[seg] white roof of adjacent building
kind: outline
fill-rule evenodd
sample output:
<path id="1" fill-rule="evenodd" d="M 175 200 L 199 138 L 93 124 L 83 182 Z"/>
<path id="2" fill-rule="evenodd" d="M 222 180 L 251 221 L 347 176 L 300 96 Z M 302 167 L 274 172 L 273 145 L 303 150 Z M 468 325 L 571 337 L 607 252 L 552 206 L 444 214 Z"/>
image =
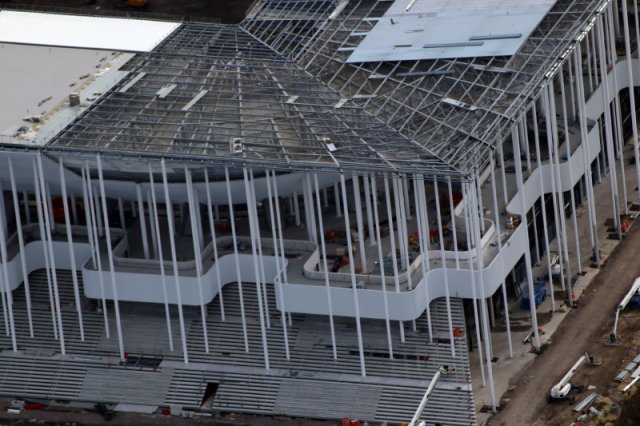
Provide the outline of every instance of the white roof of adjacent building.
<path id="1" fill-rule="evenodd" d="M 107 17 L 96 17 L 0 10 L 0 43 L 8 43 L 111 50 L 133 52 L 148 52 L 154 48 L 180 25 L 181 23 Z"/>
<path id="2" fill-rule="evenodd" d="M 375 25 L 349 57 L 348 62 L 367 62 L 478 57 L 509 56 L 515 53 L 557 1 L 554 0 L 396 0 L 389 8 L 383 17 L 369 19 L 377 21 Z"/>

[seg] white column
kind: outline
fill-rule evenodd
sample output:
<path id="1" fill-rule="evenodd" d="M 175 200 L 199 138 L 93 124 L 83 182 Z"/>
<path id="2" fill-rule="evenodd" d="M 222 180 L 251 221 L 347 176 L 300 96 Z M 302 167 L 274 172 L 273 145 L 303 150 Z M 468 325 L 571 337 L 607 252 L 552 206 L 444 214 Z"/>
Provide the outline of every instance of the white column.
<path id="1" fill-rule="evenodd" d="M 227 167 L 225 167 L 225 175 L 229 212 L 230 220 L 235 261 L 236 273 L 239 297 L 242 325 L 245 348 L 245 352 L 249 353 L 249 348 L 244 302 L 244 298 L 242 288 L 241 274 L 240 269 L 237 242 L 234 213 L 231 189 L 230 185 L 229 172 Z"/>
<path id="2" fill-rule="evenodd" d="M 11 287 L 9 282 L 8 269 L 8 261 L 9 263 L 6 241 L 7 241 L 6 234 L 6 227 L 4 226 L 0 226 L 0 253 L 2 257 L 2 270 L 4 285 L 3 291 L 5 292 L 7 301 L 6 304 L 8 311 L 9 324 L 12 348 L 15 353 L 18 350 L 17 345 L 16 334 L 13 311 L 13 300 Z M 3 202 L 0 206 L 0 221 L 5 225 L 7 224 L 6 210 Z M 0 198 L 4 199 L 3 191 L 0 188 Z M 64 355 L 64 345 L 62 348 L 62 352 Z"/>
<path id="3" fill-rule="evenodd" d="M 136 190 L 138 210 L 139 210 L 140 226 L 143 248 L 144 255 L 145 259 L 150 259 L 148 239 L 147 232 L 147 228 L 143 201 L 141 193 L 141 188 L 140 184 L 136 184 Z"/>
<path id="4" fill-rule="evenodd" d="M 168 225 L 168 230 L 172 261 L 174 275 L 174 279 L 176 295 L 176 300 L 178 309 L 180 330 L 182 344 L 183 358 L 185 364 L 189 363 L 187 347 L 187 337 L 185 329 L 184 317 L 182 303 L 181 288 L 179 276 L 179 272 L 177 262 L 177 255 L 175 243 L 175 235 L 174 214 L 173 207 L 170 196 L 167 177 L 165 160 L 163 158 L 161 162 L 163 185 Z"/>
<path id="5" fill-rule="evenodd" d="M 278 291 L 281 307 L 281 326 L 282 324 L 286 359 L 290 361 L 290 356 L 286 316 L 286 306 L 283 288 L 282 275 L 280 272 L 281 266 L 284 262 L 280 262 L 281 256 L 284 260 L 284 252 L 279 252 L 275 216 L 274 202 L 279 203 L 278 199 L 273 197 L 273 193 L 271 184 L 270 171 L 266 169 L 266 181 L 268 193 L 269 205 L 269 210 L 271 222 L 272 237 L 274 253 L 277 265 L 276 283 Z M 324 241 L 321 212 L 319 208 L 318 212 L 319 214 L 320 238 Z M 336 358 L 335 345 L 335 340 L 332 340 L 334 351 L 334 359 Z M 316 182 L 316 197 L 320 196 L 317 186 L 317 179 Z M 331 305 L 329 305 L 329 314 L 332 321 L 332 316 Z M 275 175 L 273 179 L 275 182 Z"/>
<path id="6" fill-rule="evenodd" d="M 427 211 L 424 180 L 422 175 L 416 175 L 415 180 L 416 207 L 418 222 L 418 227 L 420 242 L 420 250 L 422 273 L 424 278 L 430 270 L 429 247 L 429 223 Z M 432 323 L 430 311 L 430 298 L 428 284 L 425 288 L 425 294 L 427 302 L 426 309 L 427 322 L 429 338 L 429 342 L 433 344 L 433 336 Z M 374 178 L 373 183 L 376 183 Z"/>
<path id="7" fill-rule="evenodd" d="M 316 190 L 316 205 L 318 214 L 318 218 L 320 230 L 320 256 L 323 263 L 323 267 L 325 284 L 327 301 L 332 345 L 333 358 L 337 361 L 337 354 L 335 332 L 333 313 L 333 306 L 331 294 L 331 289 L 329 275 L 327 256 L 326 246 L 325 242 L 323 221 L 318 190 L 318 182 L 317 175 L 314 173 L 314 179 Z"/>
<path id="8" fill-rule="evenodd" d="M 578 103 L 581 138 L 583 146 L 583 160 L 586 172 L 585 174 L 587 193 L 587 202 L 589 214 L 592 249 L 595 258 L 596 266 L 600 268 L 599 244 L 597 230 L 597 226 L 595 206 L 595 198 L 593 190 L 593 183 L 590 148 L 588 141 L 587 119 L 585 109 L 586 108 L 582 70 L 582 66 L 580 58 L 582 57 L 580 45 L 578 44 L 574 58 L 576 65 Z"/>
<path id="9" fill-rule="evenodd" d="M 483 332 L 485 347 L 487 374 L 492 411 L 496 413 L 496 399 L 491 359 L 491 337 L 488 324 L 489 322 L 487 310 L 487 298 L 490 296 L 485 293 L 484 281 L 482 271 L 484 268 L 484 263 L 481 242 L 480 218 L 475 212 L 479 208 L 478 201 L 481 196 L 479 192 L 475 192 L 470 187 L 468 193 L 471 193 L 471 200 L 474 212 L 472 225 L 475 234 L 476 258 L 479 282 L 481 290 L 481 299 Z M 516 172 L 522 178 L 522 171 L 519 147 L 518 145 L 517 154 L 513 153 L 516 160 Z M 530 272 L 531 269 L 529 252 L 529 245 L 527 244 L 525 252 L 525 262 L 528 262 L 528 269 Z M 524 195 L 521 191 L 521 196 L 524 201 Z M 525 229 L 528 231 L 525 218 Z M 526 217 L 526 210 L 523 215 Z M 530 293 L 531 297 L 533 297 L 533 293 Z M 535 310 L 535 303 L 533 303 L 534 308 Z M 532 285 L 532 280 L 529 284 Z"/>
<path id="10" fill-rule="evenodd" d="M 191 227 L 192 241 L 193 245 L 196 269 L 200 307 L 202 325 L 203 329 L 203 340 L 206 353 L 209 353 L 209 349 L 207 325 L 206 305 L 203 297 L 202 278 L 203 272 L 201 247 L 199 237 L 199 233 L 197 229 L 198 222 L 196 216 L 196 210 L 197 206 L 194 199 L 193 188 L 193 184 L 191 174 L 187 167 L 185 167 L 185 174 L 189 207 L 189 211 Z"/>
<path id="11" fill-rule="evenodd" d="M 389 231 L 389 239 L 391 248 L 392 264 L 395 287 L 396 292 L 400 293 L 399 276 L 396 249 L 395 238 L 393 226 L 393 214 L 391 206 L 388 177 L 385 174 L 384 179 L 384 187 L 388 221 Z M 401 340 L 404 344 L 405 339 L 404 326 L 403 322 L 399 320 L 399 327 Z"/>
<path id="12" fill-rule="evenodd" d="M 4 191 L 0 182 L 0 209 L 2 212 L 6 212 L 6 208 L 4 198 Z M 1 226 L 5 229 L 3 229 L 6 236 L 8 233 L 8 224 L 6 220 L 1 221 Z"/>
<path id="13" fill-rule="evenodd" d="M 146 195 L 148 208 L 149 224 L 149 232 L 151 235 L 152 245 L 151 247 L 153 252 L 152 256 L 153 260 L 158 258 L 158 240 L 157 236 L 155 232 L 155 223 L 156 219 L 153 214 L 152 209 L 152 202 L 151 189 L 148 189 Z"/>
<path id="14" fill-rule="evenodd" d="M 264 265 L 264 260 L 262 248 L 262 243 L 257 208 L 257 198 L 255 188 L 254 178 L 252 169 L 248 170 L 249 180 L 249 188 L 251 192 L 251 198 L 255 212 L 255 237 L 257 242 L 256 245 L 258 255 L 257 257 L 260 273 L 260 286 L 257 288 L 261 290 L 262 296 L 264 300 L 264 315 L 267 329 L 271 328 L 270 314 L 268 295 L 266 283 L 266 277 Z M 312 206 L 312 195 L 309 196 L 309 205 L 311 211 Z M 309 212 L 313 217 L 313 211 Z M 314 234 L 316 228 L 314 223 Z M 313 192 L 309 190 L 309 195 Z"/>
<path id="15" fill-rule="evenodd" d="M 503 197 L 504 201 L 504 206 L 508 206 L 508 194 L 506 180 L 506 175 L 504 159 L 504 154 L 502 144 L 499 144 L 497 149 L 502 178 Z"/>
<path id="16" fill-rule="evenodd" d="M 472 209 L 470 199 L 470 195 L 467 191 L 467 186 L 464 182 L 462 186 L 464 206 L 464 215 L 466 239 L 467 243 L 468 261 L 468 266 L 473 299 L 473 310 L 478 353 L 482 386 L 486 387 L 486 380 L 484 368 L 484 361 L 482 345 L 482 341 L 480 327 L 480 321 L 477 302 L 479 298 L 477 294 L 476 275 L 474 268 L 473 256 L 472 254 L 474 244 L 478 245 L 478 241 L 474 241 L 475 236 L 471 234 L 469 224 L 472 219 Z M 490 358 L 490 354 L 487 352 L 487 358 Z"/>
<path id="17" fill-rule="evenodd" d="M 281 258 L 282 266 L 281 264 L 282 276 L 278 279 L 283 279 L 285 284 L 288 284 L 288 277 L 286 265 L 284 245 L 283 241 L 284 241 L 282 229 L 282 224 L 280 208 L 280 204 L 278 201 L 275 205 L 276 215 L 278 233 L 278 237 L 280 248 Z M 273 184 L 274 196 L 276 200 L 279 200 L 277 178 L 276 172 L 273 172 L 273 179 L 272 177 Z M 290 313 L 288 316 L 289 325 L 292 325 L 292 318 Z M 282 298 L 283 304 L 283 311 L 287 312 L 286 311 L 284 303 L 284 298 Z"/>
<path id="18" fill-rule="evenodd" d="M 357 175 L 354 175 L 352 179 L 355 205 L 356 222 L 360 255 L 362 274 L 367 274 L 368 272 L 367 262 L 365 249 L 364 238 L 364 231 L 362 211 L 362 207 L 360 189 L 359 179 Z"/>
<path id="19" fill-rule="evenodd" d="M 84 333 L 84 327 L 82 315 L 81 303 L 77 273 L 76 261 L 72 235 L 69 209 L 67 203 L 67 199 L 66 182 L 64 174 L 64 169 L 63 160 L 59 159 L 59 167 L 60 181 L 62 193 L 62 199 L 64 214 L 69 254 L 71 265 L 72 280 L 77 314 L 78 314 L 79 330 L 82 342 L 85 340 Z"/>
<path id="20" fill-rule="evenodd" d="M 376 245 L 376 240 L 374 233 L 374 226 L 372 213 L 372 209 L 371 194 L 369 177 L 367 175 L 363 175 L 364 181 L 365 203 L 366 212 L 367 216 L 367 221 L 369 237 L 369 244 L 372 246 Z"/>
<path id="21" fill-rule="evenodd" d="M 47 283 L 49 299 L 49 308 L 51 313 L 54 339 L 58 341 L 58 327 L 56 315 L 55 304 L 53 294 L 53 288 L 51 276 L 51 270 L 49 262 L 48 246 L 46 243 L 44 223 L 44 214 L 42 208 L 42 198 L 40 192 L 40 185 L 38 179 L 36 163 L 34 159 L 32 163 L 33 169 L 33 177 L 36 212 L 36 217 L 39 233 L 39 237 L 42 242 L 43 251 L 43 255 L 45 262 L 45 269 L 47 277 Z M 9 335 L 8 319 L 6 310 L 4 311 L 5 319 L 5 327 L 7 335 Z M 5 308 L 5 293 L 2 294 L 3 308 Z"/>
<path id="22" fill-rule="evenodd" d="M 408 266 L 406 261 L 405 252 L 406 247 L 404 243 L 404 235 L 402 223 L 403 218 L 402 217 L 400 205 L 402 201 L 401 200 L 401 190 L 399 190 L 398 180 L 397 176 L 393 176 L 392 181 L 392 185 L 394 196 L 394 203 L 396 216 L 397 230 L 397 239 L 398 247 L 400 251 L 400 258 L 401 266 L 402 270 L 408 270 Z"/>
<path id="23" fill-rule="evenodd" d="M 559 217 L 562 213 L 558 206 L 557 196 L 559 191 L 556 188 L 556 180 L 554 153 L 553 147 L 555 135 L 552 129 L 550 107 L 549 91 L 547 87 L 542 95 L 547 137 L 547 146 L 549 158 L 549 165 L 552 170 L 550 174 L 551 180 L 552 191 L 551 191 L 554 215 L 554 223 L 556 234 L 557 247 L 559 255 L 561 288 L 564 292 L 565 286 L 564 263 L 566 263 L 562 246 L 563 235 Z"/>
<path id="24" fill-rule="evenodd" d="M 257 212 L 255 208 L 255 200 L 249 185 L 247 169 L 243 168 L 245 191 L 248 211 L 250 232 L 251 236 L 251 245 L 253 260 L 255 281 L 259 313 L 259 318 L 263 349 L 263 353 L 265 369 L 269 370 L 270 367 L 269 360 L 268 348 L 264 318 L 263 302 L 261 292 L 261 278 L 258 263 L 258 258 L 257 247 L 260 243 L 260 238 L 256 235 L 257 217 Z"/>
<path id="25" fill-rule="evenodd" d="M 172 326 L 171 324 L 170 309 L 168 301 L 168 294 L 165 269 L 164 260 L 164 255 L 162 249 L 162 241 L 159 222 L 159 218 L 157 206 L 156 191 L 151 164 L 148 164 L 151 202 L 149 203 L 150 209 L 150 218 L 152 217 L 151 223 L 153 227 L 152 232 L 156 237 L 158 244 L 156 249 L 160 270 L 163 295 L 168 338 L 170 351 L 174 351 Z"/>
<path id="26" fill-rule="evenodd" d="M 117 286 L 116 282 L 114 261 L 111 235 L 104 182 L 101 158 L 99 154 L 96 156 L 98 172 L 104 222 L 106 243 L 112 288 L 116 322 L 116 328 L 119 346 L 120 356 L 122 360 L 125 360 L 125 355 L 122 331 Z M 144 212 L 140 215 L 144 218 Z"/>
<path id="27" fill-rule="evenodd" d="M 582 272 L 580 249 L 580 245 L 578 229 L 575 198 L 573 180 L 574 182 L 571 155 L 569 126 L 567 117 L 568 113 L 566 105 L 566 100 L 564 80 L 563 67 L 559 67 L 559 74 L 561 98 L 561 104 L 563 116 L 563 120 L 565 140 L 565 152 L 567 159 L 567 165 L 569 169 L 569 179 L 571 184 L 570 195 L 570 203 L 572 211 L 572 218 L 574 234 L 578 273 Z"/>
<path id="28" fill-rule="evenodd" d="M 537 352 L 540 348 L 540 339 L 538 331 L 538 325 L 536 307 L 534 295 L 533 275 L 531 261 L 529 245 L 528 227 L 527 212 L 520 156 L 520 150 L 517 138 L 517 133 L 514 126 L 512 130 L 512 136 L 514 153 L 516 177 L 516 182 L 518 190 L 518 197 L 520 200 L 521 222 L 519 226 L 523 226 L 523 231 L 526 236 L 525 253 L 525 267 L 526 271 L 529 297 L 530 312 L 533 332 L 532 343 Z"/>
<path id="29" fill-rule="evenodd" d="M 446 262 L 444 246 L 444 241 L 442 227 L 442 218 L 440 205 L 439 192 L 437 179 L 434 175 L 434 195 L 436 203 L 436 211 L 438 231 L 440 252 L 441 264 L 443 271 L 447 315 L 449 332 L 449 336 L 451 344 L 451 353 L 452 357 L 456 358 L 455 344 L 453 332 L 453 325 L 448 278 L 448 270 Z"/>
<path id="30" fill-rule="evenodd" d="M 94 202 L 93 191 L 90 176 L 88 164 L 82 169 L 83 187 L 83 195 L 85 199 L 85 211 L 87 215 L 87 222 L 90 245 L 92 246 L 92 255 L 93 267 L 98 269 L 101 297 L 102 311 L 104 319 L 105 333 L 106 338 L 110 338 L 110 331 L 108 319 L 108 312 L 105 294 L 100 245 L 97 228 L 96 211 Z"/>
<path id="31" fill-rule="evenodd" d="M 208 171 L 205 167 L 204 171 L 206 192 L 208 217 L 211 236 L 214 259 L 214 266 L 218 290 L 218 295 L 220 307 L 221 318 L 222 322 L 226 322 L 225 315 L 220 270 L 218 251 L 217 240 L 215 228 L 215 224 L 213 219 L 212 208 L 211 192 L 208 174 Z"/>
<path id="32" fill-rule="evenodd" d="M 23 280 L 24 284 L 30 337 L 34 337 L 32 314 L 32 305 L 31 301 L 30 288 L 25 249 L 22 220 L 21 220 L 19 204 L 14 172 L 11 157 L 8 161 L 10 179 L 17 231 L 19 247 L 19 253 L 21 264 L 21 268 L 23 275 Z"/>
<path id="33" fill-rule="evenodd" d="M 540 144 L 538 129 L 537 110 L 536 103 L 534 102 L 532 114 L 533 114 L 535 143 L 535 149 L 539 180 L 540 190 L 541 210 L 543 221 L 543 227 L 545 250 L 545 254 L 547 262 L 547 269 L 549 284 L 549 291 L 551 299 L 552 312 L 556 312 L 555 301 L 555 293 L 553 285 L 551 261 L 551 253 L 548 232 L 547 210 L 546 205 L 544 183 L 544 177 L 542 170 Z"/>
<path id="34" fill-rule="evenodd" d="M 50 220 L 51 216 L 48 203 L 44 199 L 50 199 L 50 194 L 45 193 L 47 185 L 45 183 L 41 155 L 38 153 L 37 160 L 37 170 L 40 183 L 41 195 L 43 199 L 43 215 L 45 219 L 45 240 L 48 247 L 49 259 L 51 271 L 52 283 L 55 307 L 58 323 L 58 334 L 60 341 L 60 346 L 62 355 L 66 354 L 63 325 L 62 320 L 60 305 L 59 291 L 57 279 L 57 275 L 52 240 L 53 224 Z M 11 309 L 10 312 L 10 321 L 11 319 Z"/>
<path id="35" fill-rule="evenodd" d="M 373 210 L 375 221 L 375 237 L 377 248 L 379 263 L 381 288 L 383 293 L 383 297 L 385 314 L 385 322 L 387 337 L 387 342 L 389 350 L 389 355 L 390 359 L 393 359 L 393 349 L 388 302 L 386 278 L 384 267 L 384 257 L 382 249 L 382 241 L 380 229 L 380 223 L 377 203 L 373 203 Z M 376 183 L 376 177 L 371 175 L 371 185 L 374 192 L 377 192 Z M 364 174 L 365 183 L 369 180 L 368 176 Z"/>
<path id="36" fill-rule="evenodd" d="M 358 293 L 356 282 L 352 245 L 351 234 L 348 230 L 350 229 L 347 197 L 347 193 L 344 174 L 340 174 L 340 178 L 342 191 L 342 199 L 345 212 L 344 216 L 346 233 L 351 281 L 351 286 L 353 294 L 353 298 L 357 335 L 361 372 L 362 377 L 366 377 L 366 370 L 365 365 L 363 343 L 361 325 L 359 308 Z"/>

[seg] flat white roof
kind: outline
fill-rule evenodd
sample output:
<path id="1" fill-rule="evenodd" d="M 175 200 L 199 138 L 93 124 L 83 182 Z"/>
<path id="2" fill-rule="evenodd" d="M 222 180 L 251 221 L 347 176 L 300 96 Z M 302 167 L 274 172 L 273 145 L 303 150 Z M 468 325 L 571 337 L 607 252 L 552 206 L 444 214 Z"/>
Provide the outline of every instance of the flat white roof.
<path id="1" fill-rule="evenodd" d="M 375 25 L 349 57 L 347 62 L 367 62 L 501 56 L 510 56 L 516 52 L 556 2 L 556 0 L 396 0 L 382 18 L 368 18 L 377 21 Z"/>
<path id="2" fill-rule="evenodd" d="M 111 50 L 131 52 L 149 52 L 178 27 L 180 23 L 121 18 L 68 15 L 0 10 L 0 43 L 24 44 Z"/>

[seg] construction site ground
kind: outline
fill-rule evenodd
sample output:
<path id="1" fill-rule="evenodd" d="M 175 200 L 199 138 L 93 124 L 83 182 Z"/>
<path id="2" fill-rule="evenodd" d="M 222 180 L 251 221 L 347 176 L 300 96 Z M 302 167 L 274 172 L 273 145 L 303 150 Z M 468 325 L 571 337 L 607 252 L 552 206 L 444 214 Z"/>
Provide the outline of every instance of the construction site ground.
<path id="1" fill-rule="evenodd" d="M 579 402 L 593 392 L 604 396 L 596 406 L 603 407 L 606 413 L 612 407 L 611 419 L 620 413 L 616 409 L 628 398 L 620 390 L 624 385 L 613 381 L 617 374 L 640 353 L 640 310 L 630 309 L 622 313 L 617 332 L 622 336 L 621 346 L 608 346 L 603 344 L 603 339 L 607 338 L 611 330 L 615 309 L 635 278 L 640 276 L 640 263 L 637 258 L 640 245 L 640 225 L 636 223 L 625 238 L 612 252 L 604 265 L 577 301 L 577 308 L 570 311 L 553 334 L 542 354 L 537 356 L 511 380 L 508 390 L 502 397 L 502 410 L 488 421 L 491 426 L 532 425 L 570 425 L 578 415 L 571 411 L 575 405 L 567 402 L 549 404 L 547 397 L 552 386 L 560 380 L 585 351 L 601 358 L 603 365 L 596 367 L 584 366 L 579 369 L 571 383 L 584 386 L 585 390 L 581 394 L 574 390 L 569 394 Z M 606 414 L 597 419 L 593 419 L 590 424 L 606 424 Z M 595 386 L 595 390 L 587 390 L 588 385 Z"/>

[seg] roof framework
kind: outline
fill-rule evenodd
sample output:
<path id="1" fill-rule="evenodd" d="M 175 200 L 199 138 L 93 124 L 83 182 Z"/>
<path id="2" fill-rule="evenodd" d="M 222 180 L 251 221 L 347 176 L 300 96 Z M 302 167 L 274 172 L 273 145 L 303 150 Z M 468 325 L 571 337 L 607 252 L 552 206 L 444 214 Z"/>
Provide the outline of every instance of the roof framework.
<path id="1" fill-rule="evenodd" d="M 277 51 L 287 55 L 331 87 L 405 136 L 426 147 L 437 156 L 463 174 L 472 176 L 488 164 L 492 151 L 508 137 L 513 121 L 528 108 L 544 84 L 544 76 L 588 22 L 588 18 L 604 0 L 559 0 L 515 55 L 507 57 L 426 60 L 347 64 L 346 60 L 353 50 L 375 25 L 376 21 L 365 19 L 382 17 L 391 2 L 364 0 L 334 4 L 334 9 L 321 7 L 326 1 L 309 0 L 295 1 L 261 0 L 244 23 L 246 28 Z M 284 20 L 286 13 L 307 18 L 295 20 Z M 446 99 L 458 101 L 472 108 L 451 105 Z M 343 9 L 337 17 L 330 17 L 336 6 Z M 285 3 L 289 12 L 283 12 Z"/>
<path id="2" fill-rule="evenodd" d="M 382 16 L 392 2 L 372 0 L 258 0 L 242 25 L 184 24 L 152 52 L 138 55 L 130 65 L 130 75 L 91 107 L 51 142 L 48 150 L 67 150 L 118 155 L 159 156 L 224 164 L 290 170 L 393 172 L 471 178 L 489 163 L 493 151 L 508 136 L 513 121 L 528 108 L 544 83 L 544 76 L 588 21 L 600 0 L 559 0 L 515 56 L 505 57 L 404 61 L 354 64 L 345 63 L 350 54 L 376 22 L 368 19 Z M 239 152 L 234 154 L 231 147 L 234 140 L 241 142 Z"/>

